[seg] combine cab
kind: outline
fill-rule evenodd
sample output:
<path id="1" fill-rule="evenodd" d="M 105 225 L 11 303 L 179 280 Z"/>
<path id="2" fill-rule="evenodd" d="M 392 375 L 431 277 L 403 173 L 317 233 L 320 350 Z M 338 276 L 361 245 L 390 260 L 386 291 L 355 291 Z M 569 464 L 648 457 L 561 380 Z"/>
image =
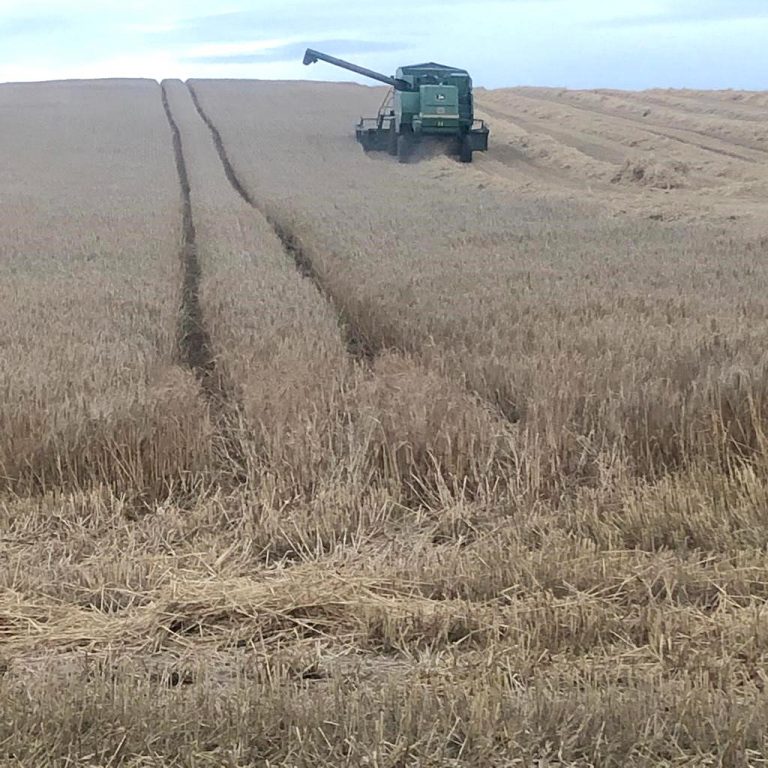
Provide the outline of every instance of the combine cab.
<path id="1" fill-rule="evenodd" d="M 376 117 L 361 119 L 356 128 L 356 137 L 366 151 L 385 151 L 398 156 L 401 162 L 407 162 L 414 146 L 422 137 L 431 136 L 445 139 L 463 162 L 471 162 L 473 151 L 487 151 L 489 130 L 483 121 L 474 119 L 472 80 L 467 71 L 433 63 L 426 63 L 398 68 L 395 78 L 384 75 L 307 48 L 304 60 L 305 66 L 321 60 L 389 85 L 393 88 L 388 94 Z"/>

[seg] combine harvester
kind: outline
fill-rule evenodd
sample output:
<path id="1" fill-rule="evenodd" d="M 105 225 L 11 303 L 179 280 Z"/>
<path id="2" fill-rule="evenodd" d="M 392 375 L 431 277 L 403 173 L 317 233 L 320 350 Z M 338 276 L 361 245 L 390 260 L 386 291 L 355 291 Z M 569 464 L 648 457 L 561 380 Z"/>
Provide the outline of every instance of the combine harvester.
<path id="1" fill-rule="evenodd" d="M 448 140 L 461 162 L 471 163 L 473 151 L 487 151 L 489 130 L 483 121 L 474 119 L 472 81 L 467 71 L 434 63 L 426 63 L 398 68 L 395 77 L 390 77 L 308 48 L 302 61 L 306 66 L 320 60 L 392 86 L 376 118 L 361 118 L 356 128 L 356 137 L 366 151 L 379 150 L 398 156 L 400 162 L 407 162 L 416 143 L 424 137 L 436 137 Z"/>

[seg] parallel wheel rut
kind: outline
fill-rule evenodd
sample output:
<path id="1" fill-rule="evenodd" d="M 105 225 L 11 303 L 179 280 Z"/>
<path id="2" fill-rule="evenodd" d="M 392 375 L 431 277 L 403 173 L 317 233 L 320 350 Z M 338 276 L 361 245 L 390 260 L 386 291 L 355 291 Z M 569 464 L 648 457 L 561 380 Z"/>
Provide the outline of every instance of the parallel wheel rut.
<path id="1" fill-rule="evenodd" d="M 210 335 L 207 328 L 200 298 L 201 269 L 198 255 L 189 176 L 184 153 L 181 132 L 172 112 L 165 86 L 162 86 L 162 100 L 171 132 L 175 161 L 180 183 L 182 203 L 182 238 L 180 257 L 183 269 L 182 301 L 179 311 L 178 331 L 180 362 L 191 370 L 198 381 L 215 423 L 222 454 L 225 458 L 227 467 L 240 481 L 245 480 L 242 468 L 245 462 L 235 428 L 238 421 L 241 408 L 237 401 L 234 387 L 217 367 Z"/>
<path id="2" fill-rule="evenodd" d="M 187 84 L 193 102 L 200 117 L 209 129 L 226 176 L 233 188 L 247 204 L 263 215 L 282 244 L 284 251 L 291 259 L 300 274 L 311 281 L 327 303 L 331 306 L 338 319 L 347 351 L 356 361 L 369 365 L 373 361 L 378 351 L 345 310 L 335 299 L 325 285 L 321 276 L 315 268 L 312 258 L 302 246 L 297 236 L 280 222 L 251 196 L 238 176 L 229 157 L 220 132 L 202 106 L 193 85 Z"/>

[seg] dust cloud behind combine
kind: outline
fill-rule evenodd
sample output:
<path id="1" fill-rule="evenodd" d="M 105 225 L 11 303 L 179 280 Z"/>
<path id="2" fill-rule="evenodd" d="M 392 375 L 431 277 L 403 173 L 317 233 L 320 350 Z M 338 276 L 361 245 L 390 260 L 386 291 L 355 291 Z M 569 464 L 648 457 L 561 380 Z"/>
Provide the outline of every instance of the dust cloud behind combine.
<path id="1" fill-rule="evenodd" d="M 432 146 L 412 165 L 360 151 L 351 129 L 358 114 L 375 114 L 384 91 L 352 85 L 243 81 L 111 81 L 1 87 L 0 386 L 0 761 L 22 764 L 147 765 L 535 765 L 749 765 L 765 752 L 766 574 L 768 261 L 768 95 L 756 93 L 569 91 L 535 88 L 477 91 L 477 112 L 491 123 L 491 148 L 465 167 Z"/>

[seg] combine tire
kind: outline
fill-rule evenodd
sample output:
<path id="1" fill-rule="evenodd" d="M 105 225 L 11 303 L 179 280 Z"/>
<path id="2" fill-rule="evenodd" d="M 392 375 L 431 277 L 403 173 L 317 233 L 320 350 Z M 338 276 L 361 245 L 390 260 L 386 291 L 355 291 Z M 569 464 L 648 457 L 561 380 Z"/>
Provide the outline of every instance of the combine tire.
<path id="1" fill-rule="evenodd" d="M 397 155 L 400 163 L 407 163 L 410 158 L 412 148 L 411 137 L 407 134 L 402 134 L 398 137 L 397 146 Z"/>
<path id="2" fill-rule="evenodd" d="M 398 156 L 398 136 L 395 129 L 395 121 L 393 118 L 390 123 L 389 138 L 388 149 L 388 153 L 392 156 Z"/>
<path id="3" fill-rule="evenodd" d="M 470 138 L 467 134 L 462 138 L 459 157 L 461 163 L 472 163 L 472 156 L 473 152 Z"/>

